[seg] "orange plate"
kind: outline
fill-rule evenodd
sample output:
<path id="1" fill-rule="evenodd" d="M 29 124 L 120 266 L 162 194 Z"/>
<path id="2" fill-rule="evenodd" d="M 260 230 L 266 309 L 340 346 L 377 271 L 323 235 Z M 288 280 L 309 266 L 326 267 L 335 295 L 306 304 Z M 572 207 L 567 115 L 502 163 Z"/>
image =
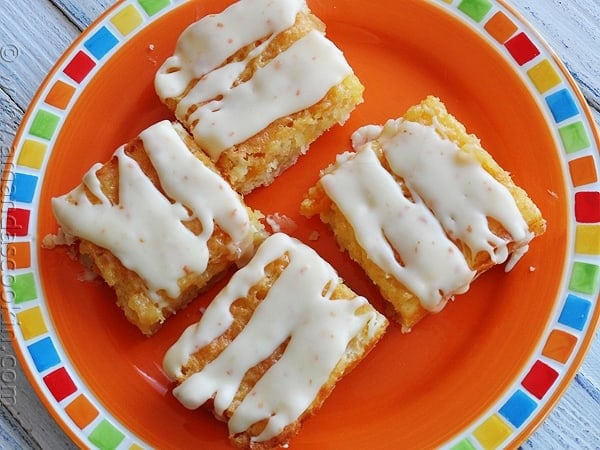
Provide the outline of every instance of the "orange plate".
<path id="1" fill-rule="evenodd" d="M 579 330 L 560 325 L 559 314 L 566 297 L 573 256 L 573 211 L 569 175 L 551 112 L 525 69 L 544 59 L 578 106 L 579 116 L 591 146 L 598 143 L 580 95 L 565 71 L 522 20 L 502 4 L 491 2 L 453 2 L 413 0 L 375 2 L 367 8 L 362 0 L 314 1 L 308 3 L 327 25 L 327 35 L 342 49 L 366 88 L 365 99 L 345 126 L 333 129 L 314 144 L 307 155 L 269 187 L 247 195 L 247 204 L 268 214 L 283 213 L 299 225 L 292 234 L 311 245 L 337 269 L 350 286 L 382 309 L 381 297 L 355 264 L 338 251 L 330 232 L 317 220 L 307 220 L 298 215 L 299 203 L 322 169 L 350 146 L 349 135 L 358 127 L 396 117 L 430 93 L 440 97 L 452 111 L 540 206 L 549 228 L 510 274 L 497 267 L 477 280 L 469 292 L 447 306 L 442 313 L 426 318 L 408 335 L 394 325 L 373 352 L 338 385 L 317 416 L 306 421 L 300 434 L 291 443 L 298 449 L 394 448 L 479 445 L 485 448 L 520 443 L 544 417 L 577 370 L 598 319 L 598 307 L 589 308 L 585 325 Z M 125 320 L 110 289 L 101 283 L 78 281 L 82 270 L 62 249 L 50 251 L 39 248 L 39 239 L 32 238 L 35 256 L 32 267 L 39 276 L 39 295 L 32 305 L 40 307 L 47 330 L 76 389 L 58 403 L 44 378 L 54 367 L 37 370 L 28 344 L 36 340 L 15 326 L 15 346 L 40 396 L 69 435 L 82 446 L 91 442 L 105 448 L 134 444 L 165 448 L 228 448 L 226 427 L 203 411 L 187 411 L 170 395 L 170 384 L 160 369 L 163 353 L 187 325 L 199 319 L 199 308 L 209 302 L 218 287 L 195 301 L 187 310 L 170 319 L 153 338 L 145 338 Z M 105 161 L 115 149 L 155 121 L 172 117 L 154 95 L 152 81 L 159 64 L 172 53 L 177 37 L 188 24 L 210 12 L 218 12 L 230 2 L 197 0 L 155 11 L 146 8 L 163 2 L 121 2 L 105 14 L 66 54 L 40 91 L 32 109 L 49 101 L 46 94 L 58 78 L 77 90 L 50 145 L 52 151 L 41 171 L 42 184 L 36 208 L 38 238 L 57 230 L 50 206 L 50 198 L 72 189 L 93 163 Z M 101 58 L 86 79 L 76 84 L 63 71 L 77 50 L 87 52 L 83 42 L 104 25 L 123 42 L 111 53 Z M 556 327 L 575 341 L 561 364 L 542 352 Z M 515 62 L 519 50 L 503 44 L 523 31 L 540 54 L 527 64 Z M 558 374 L 539 399 L 527 380 L 535 382 L 540 362 Z M 520 424 L 506 407 L 522 393 L 532 409 Z M 15 145 L 17 171 L 28 131 L 23 125 Z M 593 307 L 598 291 L 597 282 L 585 297 Z M 492 8 L 480 17 L 477 3 Z M 316 229 L 321 237 L 314 243 L 307 239 Z M 9 305 L 6 320 L 14 323 Z M 25 122 L 34 120 L 31 111 Z"/>

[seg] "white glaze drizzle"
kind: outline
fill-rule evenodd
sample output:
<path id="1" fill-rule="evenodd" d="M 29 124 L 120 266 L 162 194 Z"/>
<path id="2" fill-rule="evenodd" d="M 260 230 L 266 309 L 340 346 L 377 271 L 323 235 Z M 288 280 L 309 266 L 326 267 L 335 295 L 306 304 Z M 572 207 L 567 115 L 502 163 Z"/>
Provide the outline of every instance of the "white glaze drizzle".
<path id="1" fill-rule="evenodd" d="M 187 147 L 168 121 L 162 121 L 140 134 L 145 149 L 159 175 L 161 186 L 169 197 L 175 199 L 193 212 L 191 218 L 199 219 L 203 227 L 200 237 L 205 244 L 213 233 L 215 223 L 232 238 L 234 247 L 244 249 L 252 245 L 251 227 L 247 211 L 234 191 L 222 177 L 207 167 L 189 151 Z M 202 254 L 202 260 L 208 261 L 208 249 Z"/>
<path id="2" fill-rule="evenodd" d="M 140 134 L 148 155 L 157 171 L 161 185 L 169 198 L 162 194 L 147 177 L 135 160 L 128 156 L 122 147 L 114 153 L 118 161 L 119 185 L 118 204 L 112 204 L 103 192 L 96 172 L 103 166 L 97 163 L 84 175 L 82 184 L 68 194 L 52 200 L 53 210 L 60 225 L 68 233 L 90 241 L 114 254 L 124 266 L 138 274 L 147 284 L 150 296 L 158 303 L 165 305 L 158 291 L 164 290 L 173 299 L 180 294 L 178 280 L 189 272 L 204 272 L 208 262 L 207 240 L 211 236 L 215 222 L 231 236 L 235 246 L 245 250 L 251 243 L 251 229 L 247 210 L 222 178 L 209 169 L 191 154 L 171 124 L 167 120 L 156 124 Z M 198 237 L 181 223 L 198 217 L 202 224 L 203 231 Z M 88 199 L 84 186 L 101 202 L 94 204 Z"/>
<path id="3" fill-rule="evenodd" d="M 309 107 L 323 98 L 330 89 L 352 72 L 341 51 L 319 31 L 313 30 L 277 56 L 265 66 L 258 69 L 250 80 L 233 87 L 234 82 L 244 70 L 248 62 L 260 53 L 277 34 L 293 25 L 297 13 L 306 8 L 305 2 L 296 0 L 241 0 L 220 14 L 203 19 L 189 27 L 181 36 L 174 56 L 168 59 L 156 75 L 155 85 L 159 96 L 164 99 L 182 95 L 191 81 L 197 79 L 195 86 L 181 98 L 176 109 L 176 116 L 189 126 L 195 139 L 209 154 L 213 160 L 217 160 L 222 151 L 248 139 L 276 120 Z M 224 64 L 225 59 L 245 46 L 265 37 L 264 42 L 256 48 L 242 61 Z M 189 107 L 200 105 L 188 118 Z"/>
<path id="4" fill-rule="evenodd" d="M 533 237 L 512 196 L 506 187 L 485 170 L 473 154 L 461 150 L 450 140 L 441 138 L 433 127 L 409 121 L 393 120 L 386 123 L 378 140 L 381 144 L 386 158 L 393 172 L 403 179 L 413 196 L 419 197 L 431 209 L 450 237 L 461 241 L 469 247 L 472 253 L 487 252 L 495 265 L 505 262 L 509 256 L 508 241 L 495 235 L 490 228 L 487 218 L 492 218 L 499 222 L 508 232 L 517 247 L 526 246 Z"/>
<path id="5" fill-rule="evenodd" d="M 191 81 L 201 78 L 219 67 L 240 49 L 262 39 L 277 35 L 294 24 L 297 14 L 306 8 L 305 0 L 239 0 L 220 13 L 209 15 L 190 25 L 179 37 L 174 54 L 168 58 L 158 71 L 155 80 L 156 90 L 162 99 L 178 97 L 183 94 Z"/>
<path id="6" fill-rule="evenodd" d="M 182 375 L 181 370 L 192 354 L 224 333 L 234 320 L 229 308 L 235 300 L 248 294 L 249 289 L 263 279 L 266 265 L 285 254 L 289 256 L 289 263 L 256 309 L 248 324 L 218 357 L 174 389 L 174 394 L 187 408 L 195 409 L 213 397 L 215 413 L 221 415 L 231 404 L 246 371 L 270 356 L 275 349 L 289 339 L 284 355 L 263 376 L 238 406 L 229 422 L 230 434 L 243 432 L 257 422 L 268 418 L 268 424 L 261 434 L 252 439 L 258 442 L 268 440 L 281 432 L 284 427 L 294 422 L 311 404 L 333 369 L 343 356 L 350 341 L 367 325 L 371 336 L 385 323 L 385 318 L 372 309 L 357 315 L 357 309 L 366 304 L 366 299 L 359 297 L 349 300 L 331 300 L 331 294 L 340 281 L 333 268 L 319 257 L 315 251 L 285 234 L 277 233 L 267 239 L 247 266 L 239 270 L 227 285 L 210 304 L 200 321 L 187 329 L 165 355 L 163 366 L 168 376 L 174 379 Z"/>
<path id="7" fill-rule="evenodd" d="M 350 73 L 350 69 L 339 50 L 319 32 L 312 31 L 296 42 L 287 50 L 281 53 L 267 65 L 257 70 L 250 80 L 224 92 L 222 100 L 214 100 L 196 110 L 189 118 L 190 123 L 198 121 L 193 131 L 196 141 L 207 150 L 213 159 L 217 159 L 222 151 L 251 137 L 277 119 L 302 110 L 318 102 L 334 86 Z"/>
<path id="8" fill-rule="evenodd" d="M 381 134 L 383 127 L 379 125 L 367 125 L 360 128 L 353 133 L 351 137 L 352 146 L 356 151 L 369 142 L 374 140 L 378 138 Z"/>
<path id="9" fill-rule="evenodd" d="M 466 290 L 475 274 L 469 268 L 461 252 L 445 234 L 441 226 L 428 208 L 420 202 L 412 202 L 403 195 L 401 186 L 383 167 L 368 143 L 351 158 L 342 163 L 331 173 L 324 175 L 321 179 L 322 187 L 353 227 L 356 239 L 375 264 L 398 280 L 418 297 L 424 308 L 431 311 L 441 310 L 450 295 Z M 399 255 L 400 261 L 395 257 Z"/>

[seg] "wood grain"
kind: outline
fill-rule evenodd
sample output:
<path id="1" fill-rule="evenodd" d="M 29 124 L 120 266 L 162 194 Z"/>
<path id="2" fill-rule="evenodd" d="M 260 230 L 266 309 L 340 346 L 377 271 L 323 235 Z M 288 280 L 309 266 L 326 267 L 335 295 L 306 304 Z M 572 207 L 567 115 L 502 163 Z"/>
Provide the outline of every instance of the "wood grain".
<path id="1" fill-rule="evenodd" d="M 60 10 L 66 17 L 72 23 L 81 31 L 88 27 L 94 20 L 110 6 L 115 2 L 111 0 L 82 1 L 74 0 L 52 0 L 52 2 L 58 10 Z"/>
<path id="2" fill-rule="evenodd" d="M 578 84 L 592 111 L 596 125 L 600 125 L 600 4 L 596 1 L 527 0 L 511 0 L 510 3 L 514 5 L 525 19 L 535 28 L 563 62 Z M 534 449 L 566 448 L 577 449 L 600 449 L 600 332 L 596 332 L 596 337 L 580 370 L 568 390 L 548 417 L 523 447 Z"/>
<path id="3" fill-rule="evenodd" d="M 37 88 L 56 61 L 79 33 L 78 29 L 70 22 L 66 20 L 63 14 L 48 1 L 25 2 L 25 1 L 12 2 L 4 1 L 0 10 L 0 23 L 5 24 L 13 23 L 18 20 L 19 26 L 0 26 L 0 40 L 2 51 L 8 53 L 8 57 L 0 58 L 0 81 L 4 92 L 21 110 L 25 110 Z"/>
<path id="4" fill-rule="evenodd" d="M 538 31 L 562 60 L 579 85 L 588 102 L 595 110 L 600 110 L 600 4 L 597 0 L 583 1 L 543 0 L 509 0 Z"/>

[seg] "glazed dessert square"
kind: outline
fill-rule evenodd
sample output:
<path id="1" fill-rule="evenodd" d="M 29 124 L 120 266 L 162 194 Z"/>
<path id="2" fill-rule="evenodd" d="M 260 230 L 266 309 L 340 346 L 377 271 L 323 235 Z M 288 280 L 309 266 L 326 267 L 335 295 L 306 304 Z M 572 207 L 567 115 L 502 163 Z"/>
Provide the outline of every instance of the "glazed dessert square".
<path id="1" fill-rule="evenodd" d="M 224 176 L 238 192 L 245 194 L 259 186 L 270 184 L 280 173 L 292 165 L 322 133 L 338 123 L 343 124 L 357 104 L 362 102 L 363 87 L 341 52 L 325 35 L 325 26 L 308 8 L 304 0 L 240 0 L 219 14 L 207 16 L 187 28 L 179 38 L 173 55 L 166 60 L 155 76 L 155 89 L 160 98 L 190 132 L 199 146 L 206 151 Z"/>
<path id="2" fill-rule="evenodd" d="M 311 188 L 301 206 L 302 213 L 309 217 L 317 215 L 332 229 L 338 243 L 365 271 L 389 303 L 391 314 L 407 331 L 429 312 L 439 312 L 454 294 L 465 292 L 477 276 L 494 265 L 506 262 L 508 271 L 526 251 L 531 240 L 545 231 L 545 222 L 539 210 L 528 196 L 480 145 L 480 141 L 450 114 L 439 99 L 430 96 L 420 104 L 410 108 L 402 118 L 388 121 L 384 126 L 368 126 L 360 129 L 353 136 L 354 151 L 340 155 L 335 163 L 324 171 L 317 185 Z"/>
<path id="3" fill-rule="evenodd" d="M 284 445 L 299 431 L 303 419 L 315 413 L 334 388 L 335 384 L 363 359 L 383 335 L 388 324 L 386 318 L 375 310 L 365 298 L 358 296 L 339 279 L 334 269 L 309 247 L 283 233 L 277 233 L 264 240 L 249 264 L 238 271 L 207 308 L 199 322 L 188 327 L 166 354 L 163 363 L 166 373 L 178 383 L 172 392 L 186 408 L 195 409 L 205 404 L 212 407 L 215 416 L 227 422 L 230 441 L 239 448 L 266 449 Z"/>
<path id="4" fill-rule="evenodd" d="M 258 214 L 247 208 L 240 197 L 217 172 L 210 160 L 195 145 L 192 139 L 180 125 L 164 120 L 146 129 L 135 139 L 118 149 L 107 163 L 94 165 L 85 175 L 81 184 L 72 191 L 51 201 L 61 232 L 69 238 L 61 242 L 71 243 L 82 261 L 116 291 L 117 301 L 130 322 L 134 324 L 146 335 L 152 335 L 168 317 L 185 306 L 215 279 L 233 265 L 252 256 L 255 245 L 264 237 Z M 48 237 L 44 244 L 50 247 L 60 242 Z"/>

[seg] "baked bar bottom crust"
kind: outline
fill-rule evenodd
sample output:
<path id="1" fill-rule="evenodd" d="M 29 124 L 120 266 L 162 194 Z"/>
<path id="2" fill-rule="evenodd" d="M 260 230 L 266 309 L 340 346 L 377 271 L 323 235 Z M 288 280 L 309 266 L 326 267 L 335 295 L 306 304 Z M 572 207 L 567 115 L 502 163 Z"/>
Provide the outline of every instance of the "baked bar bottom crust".
<path id="1" fill-rule="evenodd" d="M 360 265 L 379 290 L 388 303 L 388 314 L 402 326 L 403 331 L 408 331 L 430 312 L 425 309 L 417 297 L 399 281 L 376 265 L 370 257 L 357 241 L 353 227 L 334 202 L 329 198 L 321 184 L 311 187 L 301 205 L 301 213 L 307 217 L 319 216 L 322 221 L 330 227 L 341 249 Z M 478 138 L 474 135 L 468 133 L 463 125 L 447 111 L 443 103 L 437 98 L 430 96 L 419 104 L 410 108 L 401 119 L 433 127 L 440 136 L 455 143 L 461 152 L 467 152 L 475 157 L 482 167 L 498 181 L 507 188 L 516 203 L 517 207 L 533 236 L 540 236 L 545 230 L 545 222 L 538 208 L 523 189 L 515 185 L 509 174 L 497 164 L 489 153 L 483 149 Z M 455 241 L 456 245 L 463 253 L 471 269 L 475 271 L 477 276 L 495 265 L 488 253 L 471 254 L 469 248 L 460 241 Z M 511 253 L 520 250 L 501 225 L 492 219 L 488 219 L 490 228 L 495 235 L 508 240 L 508 249 Z M 386 165 L 382 150 L 375 139 L 373 147 L 384 168 Z M 338 166 L 334 164 L 323 171 L 323 174 L 331 173 Z"/>
<path id="2" fill-rule="evenodd" d="M 213 410 L 216 417 L 229 423 L 230 441 L 238 448 L 269 449 L 286 444 L 300 429 L 302 421 L 316 413 L 340 379 L 359 363 L 384 335 L 388 322 L 364 298 L 359 297 L 338 278 L 332 268 L 326 269 L 328 276 L 314 275 L 327 266 L 314 251 L 278 232 L 267 239 L 247 266 L 239 270 L 224 289 L 209 306 L 198 323 L 190 326 L 166 354 L 163 365 L 167 374 L 179 384 L 173 392 L 185 407 L 194 409 L 202 405 Z M 272 251 L 276 245 L 284 251 Z M 296 408 L 296 402 L 306 406 Z"/>

